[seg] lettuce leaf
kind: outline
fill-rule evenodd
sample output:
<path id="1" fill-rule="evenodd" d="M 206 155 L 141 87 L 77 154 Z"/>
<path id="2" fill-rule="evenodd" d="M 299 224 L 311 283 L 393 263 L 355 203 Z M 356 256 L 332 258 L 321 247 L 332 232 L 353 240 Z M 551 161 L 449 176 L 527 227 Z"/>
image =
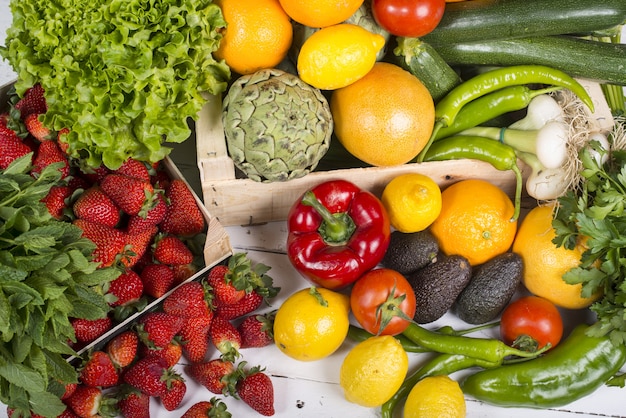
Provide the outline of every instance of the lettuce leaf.
<path id="1" fill-rule="evenodd" d="M 153 163 L 162 159 L 172 150 L 165 144 L 184 142 L 190 135 L 189 119 L 197 120 L 198 113 L 205 101 L 205 94 L 218 94 L 225 91 L 231 70 L 223 61 L 218 62 L 212 56 L 222 37 L 220 30 L 226 26 L 220 7 L 208 0 L 11 0 L 12 24 L 7 31 L 6 47 L 0 47 L 0 55 L 6 58 L 19 76 L 14 88 L 20 96 L 30 87 L 39 82 L 44 87 L 48 110 L 43 119 L 45 125 L 55 130 L 70 129 L 66 137 L 70 155 L 95 168 L 102 163 L 115 170 L 129 157 Z"/>

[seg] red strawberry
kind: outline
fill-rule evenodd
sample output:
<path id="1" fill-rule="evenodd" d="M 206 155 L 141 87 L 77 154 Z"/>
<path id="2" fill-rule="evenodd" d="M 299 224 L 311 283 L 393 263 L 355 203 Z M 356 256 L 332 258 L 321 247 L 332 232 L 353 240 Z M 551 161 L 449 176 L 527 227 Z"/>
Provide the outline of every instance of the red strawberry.
<path id="1" fill-rule="evenodd" d="M 109 283 L 107 293 L 111 295 L 115 298 L 115 301 L 110 302 L 111 307 L 122 306 L 126 306 L 136 302 L 143 296 L 143 283 L 139 275 L 133 269 L 126 269 L 115 279 Z"/>
<path id="2" fill-rule="evenodd" d="M 173 235 L 166 235 L 157 237 L 154 244 L 153 255 L 155 260 L 163 264 L 174 265 L 188 264 L 192 262 L 194 257 L 193 253 L 181 239 Z"/>
<path id="3" fill-rule="evenodd" d="M 127 330 L 117 335 L 110 340 L 105 347 L 105 351 L 109 356 L 114 364 L 120 369 L 122 369 L 130 365 L 135 359 L 137 353 L 139 340 L 137 333 L 131 330 Z"/>
<path id="4" fill-rule="evenodd" d="M 209 348 L 209 333 L 212 320 L 213 314 L 212 312 L 208 315 L 186 318 L 185 323 L 179 334 L 183 342 L 183 351 L 188 361 L 193 362 L 199 362 L 204 360 Z"/>
<path id="5" fill-rule="evenodd" d="M 153 311 L 145 314 L 139 321 L 136 328 L 141 341 L 150 348 L 166 348 L 181 329 L 184 323 L 184 319 L 161 311 Z"/>
<path id="6" fill-rule="evenodd" d="M 24 96 L 15 104 L 15 108 L 20 111 L 20 115 L 22 119 L 26 116 L 32 113 L 36 113 L 38 114 L 47 112 L 47 105 L 45 100 L 43 87 L 39 84 L 36 84 L 25 91 Z"/>
<path id="7" fill-rule="evenodd" d="M 76 200 L 73 205 L 73 210 L 76 217 L 85 220 L 102 224 L 110 227 L 114 227 L 120 222 L 120 209 L 96 184 L 82 193 Z"/>
<path id="8" fill-rule="evenodd" d="M 8 137 L 0 135 L 0 169 L 4 170 L 16 159 L 24 156 L 33 151 L 32 149 L 18 138 Z"/>
<path id="9" fill-rule="evenodd" d="M 174 265 L 170 266 L 174 273 L 175 279 L 174 281 L 175 285 L 181 284 L 198 272 L 198 268 L 192 263 L 188 264 L 178 265 Z"/>
<path id="10" fill-rule="evenodd" d="M 260 414 L 266 416 L 271 416 L 275 414 L 274 405 L 274 391 L 273 384 L 269 376 L 261 371 L 257 366 L 246 372 L 242 379 L 238 381 L 236 388 L 238 397 Z"/>
<path id="11" fill-rule="evenodd" d="M 124 418 L 150 418 L 150 396 L 129 385 L 123 385 L 123 387 L 117 394 L 118 404 L 117 404 L 119 411 Z"/>
<path id="12" fill-rule="evenodd" d="M 73 318 L 71 321 L 75 333 L 76 339 L 79 343 L 90 343 L 102 335 L 109 330 L 110 330 L 113 324 L 111 318 L 107 317 L 93 320 L 78 318 Z"/>
<path id="13" fill-rule="evenodd" d="M 168 210 L 160 226 L 161 231 L 175 235 L 188 236 L 196 235 L 204 230 L 205 224 L 204 216 L 199 207 L 192 192 L 184 181 L 179 179 L 172 179 L 166 191 L 166 196 L 168 200 Z"/>
<path id="14" fill-rule="evenodd" d="M 179 377 L 172 380 L 166 393 L 160 396 L 161 403 L 166 410 L 172 411 L 178 408 L 182 401 L 186 393 L 186 384 L 183 378 L 179 376 Z"/>
<path id="15" fill-rule="evenodd" d="M 209 401 L 201 401 L 194 404 L 183 414 L 181 418 L 205 418 L 209 417 L 218 418 L 226 418 L 231 416 L 231 414 L 227 412 L 227 408 L 226 404 L 217 398 L 213 398 Z"/>
<path id="16" fill-rule="evenodd" d="M 151 177 L 148 168 L 145 163 L 135 159 L 129 158 L 116 170 L 114 170 L 115 173 L 133 177 L 140 179 L 146 182 L 151 182 Z"/>
<path id="17" fill-rule="evenodd" d="M 227 320 L 217 315 L 213 317 L 209 333 L 210 339 L 213 344 L 222 355 L 223 358 L 232 361 L 239 356 L 239 350 L 241 347 L 241 336 L 235 326 Z"/>
<path id="18" fill-rule="evenodd" d="M 152 242 L 158 231 L 158 227 L 155 225 L 147 226 L 141 230 L 137 230 L 133 231 L 127 230 L 126 234 L 127 240 L 126 250 L 122 256 L 120 262 L 127 268 L 135 267 L 145 254 L 150 255 L 149 260 L 151 261 L 152 257 L 148 250 Z"/>
<path id="19" fill-rule="evenodd" d="M 57 144 L 59 147 L 64 153 L 68 154 L 69 146 L 67 136 L 70 132 L 69 128 L 62 128 L 61 130 L 57 132 L 57 138 L 56 136 Z"/>
<path id="20" fill-rule="evenodd" d="M 207 278 L 208 284 L 212 287 L 216 306 L 233 304 L 242 299 L 245 294 L 244 288 L 238 289 L 235 284 L 231 279 L 232 276 L 228 267 L 224 265 L 219 265 L 212 268 Z"/>
<path id="21" fill-rule="evenodd" d="M 242 337 L 241 348 L 262 347 L 269 345 L 273 343 L 273 321 L 274 313 L 262 315 L 251 314 L 244 318 L 237 328 Z"/>
<path id="22" fill-rule="evenodd" d="M 40 114 L 35 113 L 31 113 L 24 118 L 23 121 L 28 132 L 37 140 L 42 142 L 50 139 L 51 133 L 50 129 L 43 125 L 39 118 Z"/>
<path id="23" fill-rule="evenodd" d="M 9 112 L 2 112 L 0 115 L 0 137 L 7 137 L 17 139 L 21 139 L 17 133 L 13 128 L 9 126 L 12 121 Z"/>
<path id="24" fill-rule="evenodd" d="M 147 395 L 157 397 L 162 395 L 168 391 L 168 383 L 176 373 L 167 367 L 166 361 L 162 358 L 153 356 L 149 356 L 140 359 L 135 363 L 129 367 L 123 376 L 124 381 L 128 384 L 140 390 Z"/>
<path id="25" fill-rule="evenodd" d="M 182 284 L 173 291 L 164 301 L 162 307 L 164 312 L 169 314 L 187 318 L 204 317 L 213 316 L 209 306 L 210 294 L 201 282 L 196 281 L 192 281 L 187 283 Z"/>
<path id="26" fill-rule="evenodd" d="M 157 193 L 156 196 L 155 206 L 147 212 L 146 216 L 144 217 L 138 215 L 130 216 L 128 222 L 127 229 L 129 233 L 136 233 L 147 228 L 152 228 L 160 223 L 163 219 L 167 211 L 167 205 L 165 201 L 165 198 L 162 193 Z"/>
<path id="27" fill-rule="evenodd" d="M 260 307 L 264 300 L 262 296 L 254 290 L 249 293 L 245 294 L 241 300 L 233 304 L 227 305 L 218 305 L 216 308 L 216 314 L 227 320 L 235 319 L 241 317 L 254 311 Z"/>
<path id="28" fill-rule="evenodd" d="M 82 383 L 88 386 L 95 386 L 105 388 L 114 386 L 118 383 L 119 375 L 114 363 L 106 352 L 102 351 L 94 351 L 89 356 L 82 366 L 79 373 L 79 378 Z"/>
<path id="29" fill-rule="evenodd" d="M 59 415 L 58 414 L 57 418 L 80 418 L 68 405 L 65 410 Z M 31 418 L 36 417 L 38 416 L 36 415 L 32 415 L 31 413 Z"/>
<path id="30" fill-rule="evenodd" d="M 60 170 L 63 178 L 67 177 L 70 173 L 70 165 L 66 154 L 60 149 L 55 141 L 45 141 L 40 143 L 33 161 L 33 166 L 31 170 L 32 173 L 39 173 L 46 167 L 51 164 L 60 162 L 64 164 Z"/>
<path id="31" fill-rule="evenodd" d="M 78 385 L 77 383 L 66 383 L 65 386 L 65 390 L 63 394 L 60 398 L 61 400 L 65 400 L 69 398 L 75 390 Z"/>
<path id="32" fill-rule="evenodd" d="M 83 230 L 83 237 L 87 238 L 96 244 L 96 248 L 93 254 L 93 261 L 100 262 L 102 267 L 107 267 L 112 265 L 117 259 L 124 252 L 127 240 L 126 234 L 119 229 L 113 228 L 100 224 L 81 219 L 77 219 L 72 222 Z"/>
<path id="33" fill-rule="evenodd" d="M 73 191 L 71 187 L 67 185 L 56 185 L 51 187 L 47 195 L 41 200 L 46 206 L 49 212 L 55 219 L 60 220 L 64 219 L 65 215 L 65 212 L 69 207 L 67 203 L 68 198 L 71 196 Z"/>
<path id="34" fill-rule="evenodd" d="M 137 178 L 120 174 L 110 173 L 101 180 L 100 185 L 102 189 L 120 208 L 125 213 L 129 215 L 145 215 L 154 205 L 155 196 L 153 187 L 150 183 Z"/>
<path id="35" fill-rule="evenodd" d="M 21 413 L 18 413 L 16 410 L 9 407 L 7 407 L 7 416 L 10 418 L 21 417 L 25 416 Z M 37 414 L 35 414 L 31 411 L 29 411 L 30 415 L 31 418 L 46 418 L 41 415 Z M 17 413 L 18 415 L 15 414 Z"/>
<path id="36" fill-rule="evenodd" d="M 103 164 L 96 168 L 90 167 L 81 167 L 80 172 L 81 176 L 87 180 L 91 184 L 95 184 L 99 183 L 104 177 L 110 173 L 110 170 Z"/>
<path id="37" fill-rule="evenodd" d="M 185 372 L 199 384 L 203 386 L 211 392 L 217 394 L 228 394 L 235 393 L 235 387 L 238 376 L 233 362 L 221 358 L 218 358 L 203 362 L 191 363 L 185 367 Z"/>
<path id="38" fill-rule="evenodd" d="M 162 348 L 158 347 L 154 348 L 150 348 L 144 344 L 140 344 L 140 357 L 156 356 L 165 359 L 168 367 L 172 367 L 178 363 L 181 359 L 183 350 L 181 345 L 175 337 L 166 347 Z"/>
<path id="39" fill-rule="evenodd" d="M 75 414 L 82 418 L 92 418 L 98 415 L 103 401 L 103 394 L 101 389 L 95 386 L 79 385 L 71 396 L 66 400 L 66 404 L 70 407 Z"/>
<path id="40" fill-rule="evenodd" d="M 149 295 L 155 298 L 159 298 L 172 289 L 175 280 L 174 273 L 168 265 L 151 263 L 144 267 L 141 272 L 140 276 L 144 284 L 144 292 Z"/>

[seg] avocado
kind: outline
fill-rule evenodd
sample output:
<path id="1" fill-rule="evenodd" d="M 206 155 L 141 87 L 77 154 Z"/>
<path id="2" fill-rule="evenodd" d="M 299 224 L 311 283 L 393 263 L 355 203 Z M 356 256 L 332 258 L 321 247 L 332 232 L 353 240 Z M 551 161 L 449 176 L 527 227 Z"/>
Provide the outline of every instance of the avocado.
<path id="1" fill-rule="evenodd" d="M 496 318 L 508 303 L 516 291 L 522 279 L 523 269 L 522 259 L 517 253 L 508 252 L 495 257 L 475 268 L 470 282 L 461 293 L 457 299 L 455 306 L 455 314 L 464 321 L 470 324 L 483 324 Z"/>
<path id="2" fill-rule="evenodd" d="M 410 274 L 426 266 L 435 260 L 439 251 L 439 247 L 437 239 L 427 230 L 411 233 L 404 233 L 396 230 L 391 233 L 389 246 L 381 263 L 384 267 L 397 271 L 404 275 Z"/>
<path id="3" fill-rule="evenodd" d="M 424 324 L 435 321 L 444 315 L 453 305 L 458 296 L 470 280 L 472 271 L 470 263 L 466 258 L 459 255 L 452 255 L 448 256 L 439 256 L 437 261 L 407 276 L 416 296 L 416 312 L 413 319 L 419 324 Z"/>

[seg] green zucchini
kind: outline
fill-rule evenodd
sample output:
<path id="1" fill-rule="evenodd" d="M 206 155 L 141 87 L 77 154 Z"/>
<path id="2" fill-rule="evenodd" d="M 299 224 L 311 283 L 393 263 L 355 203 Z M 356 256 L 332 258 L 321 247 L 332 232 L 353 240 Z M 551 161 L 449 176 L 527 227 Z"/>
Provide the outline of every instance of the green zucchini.
<path id="1" fill-rule="evenodd" d="M 429 91 L 435 102 L 439 101 L 443 97 L 452 89 L 462 82 L 460 76 L 441 57 L 433 47 L 417 38 L 405 38 L 399 37 L 397 40 L 397 46 L 393 49 L 394 54 L 393 61 L 400 66 L 418 78 L 425 86 Z"/>
<path id="2" fill-rule="evenodd" d="M 451 65 L 472 65 L 505 66 L 532 64 L 544 65 L 561 70 L 575 77 L 584 78 L 600 82 L 626 86 L 626 44 L 613 44 L 562 35 L 560 36 L 534 37 L 450 44 L 437 46 L 436 51 Z"/>
<path id="3" fill-rule="evenodd" d="M 577 33 L 587 33 L 614 27 L 626 22 L 626 0 L 473 0 L 463 2 L 447 3 L 443 17 L 437 27 L 430 33 L 421 38 L 432 45 L 446 45 L 450 43 L 502 39 L 520 37 L 555 35 Z"/>

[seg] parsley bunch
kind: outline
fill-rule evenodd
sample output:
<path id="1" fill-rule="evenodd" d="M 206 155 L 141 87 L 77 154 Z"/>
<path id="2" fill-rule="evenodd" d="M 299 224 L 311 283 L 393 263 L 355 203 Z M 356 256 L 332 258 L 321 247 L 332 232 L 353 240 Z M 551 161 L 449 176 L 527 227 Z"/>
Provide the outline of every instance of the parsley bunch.
<path id="1" fill-rule="evenodd" d="M 32 154 L 16 160 L 4 171 L 0 170 L 0 401 L 28 417 L 29 410 L 44 417 L 56 417 L 66 409 L 60 398 L 64 390 L 64 383 L 77 382 L 77 371 L 65 359 L 74 353 L 67 342 L 76 338 L 69 317 L 94 319 L 104 317 L 110 309 L 100 290 L 101 285 L 117 277 L 120 271 L 112 268 L 98 268 L 99 264 L 91 261 L 95 243 L 81 237 L 82 231 L 71 223 L 54 220 L 41 200 L 60 179 L 59 163 L 48 165 L 37 178 L 30 175 Z"/>
<path id="2" fill-rule="evenodd" d="M 603 336 L 608 334 L 615 344 L 626 344 L 626 154 L 625 150 L 614 150 L 609 153 L 592 143 L 591 147 L 582 149 L 580 155 L 582 165 L 580 189 L 569 192 L 559 199 L 559 208 L 553 220 L 552 224 L 556 231 L 555 244 L 569 249 L 573 249 L 578 239 L 586 238 L 587 250 L 583 253 L 580 265 L 567 272 L 562 278 L 569 284 L 582 283 L 582 297 L 588 297 L 600 289 L 604 295 L 589 308 L 597 315 L 597 322 L 588 330 L 592 336 Z M 603 165 L 599 156 L 608 158 Z"/>

